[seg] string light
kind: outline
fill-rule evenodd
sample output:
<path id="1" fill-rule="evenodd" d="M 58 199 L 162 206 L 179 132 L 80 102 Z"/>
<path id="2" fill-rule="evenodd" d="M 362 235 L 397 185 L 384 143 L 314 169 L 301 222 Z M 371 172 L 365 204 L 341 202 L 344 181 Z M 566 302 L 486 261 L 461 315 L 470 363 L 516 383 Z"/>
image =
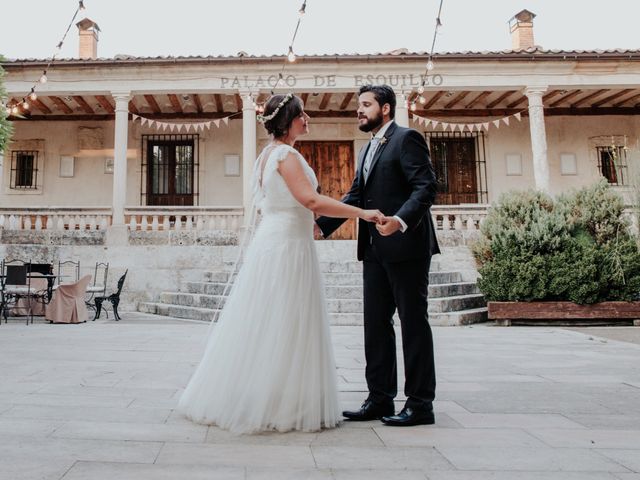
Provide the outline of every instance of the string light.
<path id="1" fill-rule="evenodd" d="M 79 12 L 85 10 L 84 2 L 83 0 L 79 0 L 76 10 L 61 40 L 56 45 L 54 54 L 50 58 L 40 77 L 39 78 L 30 89 L 30 93 L 24 97 L 19 101 L 10 105 L 9 102 L 0 102 L 0 103 L 5 109 L 8 115 L 12 114 L 16 115 L 21 111 L 17 106 L 21 106 L 23 110 L 29 110 L 30 108 L 29 99 L 33 102 L 37 100 L 36 88 L 39 84 L 43 84 L 47 82 L 47 71 L 53 63 L 62 47 L 69 31 L 73 25 Z"/>
<path id="2" fill-rule="evenodd" d="M 418 94 L 421 95 L 425 92 L 426 79 L 427 75 L 433 70 L 435 66 L 433 60 L 435 45 L 439 29 L 442 27 L 441 14 L 442 12 L 443 0 L 440 0 L 438 12 L 436 19 L 432 42 L 431 47 L 425 67 L 425 73 L 422 81 L 420 85 L 417 89 Z M 425 104 L 427 100 L 420 96 L 419 100 L 421 104 Z M 411 107 L 415 107 L 415 100 L 414 102 Z M 415 110 L 414 108 L 411 110 Z"/>
<path id="3" fill-rule="evenodd" d="M 293 35 L 290 43 L 288 48 L 288 52 L 285 60 L 282 67 L 277 84 L 278 87 L 283 87 L 285 84 L 284 78 L 284 74 L 286 67 L 288 63 L 292 63 L 296 61 L 296 56 L 294 52 L 293 47 L 295 42 L 302 18 L 306 12 L 307 1 L 303 0 L 303 4 L 298 11 L 299 15 Z M 273 90 L 270 92 L 273 94 Z"/>

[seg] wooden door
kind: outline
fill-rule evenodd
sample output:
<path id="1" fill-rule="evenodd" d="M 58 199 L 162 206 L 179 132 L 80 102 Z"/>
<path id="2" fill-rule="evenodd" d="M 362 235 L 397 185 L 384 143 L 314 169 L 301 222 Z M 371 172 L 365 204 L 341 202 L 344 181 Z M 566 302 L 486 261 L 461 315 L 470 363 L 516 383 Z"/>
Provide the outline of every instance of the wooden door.
<path id="1" fill-rule="evenodd" d="M 320 193 L 339 200 L 348 192 L 351 187 L 355 174 L 355 165 L 353 147 L 353 141 L 304 141 L 296 143 L 296 147 L 307 160 L 315 172 L 318 179 Z M 344 223 L 330 238 L 335 240 L 340 239 L 351 240 L 356 238 L 356 221 L 352 219 Z"/>
<path id="2" fill-rule="evenodd" d="M 478 198 L 475 143 L 473 138 L 430 138 L 432 159 L 438 182 L 438 193 L 436 199 L 436 204 L 456 205 L 463 203 L 478 203 Z"/>

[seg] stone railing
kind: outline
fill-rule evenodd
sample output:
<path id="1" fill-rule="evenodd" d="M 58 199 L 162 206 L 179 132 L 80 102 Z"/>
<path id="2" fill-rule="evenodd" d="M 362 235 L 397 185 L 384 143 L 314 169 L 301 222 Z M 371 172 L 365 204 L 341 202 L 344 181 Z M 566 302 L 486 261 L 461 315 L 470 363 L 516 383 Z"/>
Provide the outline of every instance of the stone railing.
<path id="1" fill-rule="evenodd" d="M 0 208 L 0 229 L 11 230 L 105 230 L 111 223 L 111 207 L 44 207 Z"/>
<path id="2" fill-rule="evenodd" d="M 125 222 L 129 227 L 130 231 L 188 231 L 192 230 L 209 231 L 239 231 L 243 225 L 243 207 L 172 207 L 144 206 L 138 207 L 125 208 Z"/>
<path id="3" fill-rule="evenodd" d="M 437 230 L 450 231 L 479 231 L 480 225 L 488 213 L 489 205 L 463 204 L 461 205 L 436 205 L 431 207 L 431 213 Z"/>

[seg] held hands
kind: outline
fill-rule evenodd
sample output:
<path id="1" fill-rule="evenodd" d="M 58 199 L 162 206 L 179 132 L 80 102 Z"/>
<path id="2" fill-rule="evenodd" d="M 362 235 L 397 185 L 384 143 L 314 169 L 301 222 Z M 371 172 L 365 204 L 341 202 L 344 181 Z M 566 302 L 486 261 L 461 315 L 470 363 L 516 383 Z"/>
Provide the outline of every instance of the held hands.
<path id="1" fill-rule="evenodd" d="M 385 217 L 383 213 L 378 210 L 362 210 L 360 218 L 368 222 L 380 224 Z"/>
<path id="2" fill-rule="evenodd" d="M 385 236 L 389 236 L 400 230 L 401 230 L 401 224 L 396 218 L 384 216 L 381 221 L 376 224 L 376 228 L 380 234 L 380 235 Z"/>

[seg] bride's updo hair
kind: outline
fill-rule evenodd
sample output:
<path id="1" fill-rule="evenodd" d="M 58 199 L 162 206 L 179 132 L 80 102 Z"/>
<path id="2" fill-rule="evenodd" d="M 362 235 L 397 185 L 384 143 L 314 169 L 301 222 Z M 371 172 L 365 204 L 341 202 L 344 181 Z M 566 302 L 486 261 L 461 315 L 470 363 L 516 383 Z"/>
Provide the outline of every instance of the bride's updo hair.
<path id="1" fill-rule="evenodd" d="M 292 94 L 283 95 L 277 94 L 271 96 L 267 101 L 265 105 L 264 112 L 261 116 L 263 118 L 268 118 L 275 113 L 273 117 L 264 121 L 264 125 L 268 133 L 277 138 L 283 137 L 287 132 L 293 120 L 303 112 L 303 103 L 300 98 Z M 288 97 L 289 97 L 284 104 L 280 104 Z"/>

